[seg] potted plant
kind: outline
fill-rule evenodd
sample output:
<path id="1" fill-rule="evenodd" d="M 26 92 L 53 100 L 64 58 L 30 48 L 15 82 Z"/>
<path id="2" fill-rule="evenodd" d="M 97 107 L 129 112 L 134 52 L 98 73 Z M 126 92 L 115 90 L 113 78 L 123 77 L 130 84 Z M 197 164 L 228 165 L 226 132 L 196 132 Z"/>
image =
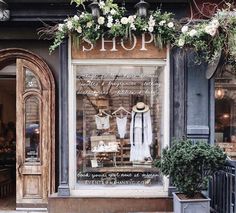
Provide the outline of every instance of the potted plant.
<path id="1" fill-rule="evenodd" d="M 183 140 L 175 140 L 172 146 L 164 149 L 160 160 L 158 160 L 157 165 L 162 173 L 167 176 L 171 177 L 172 183 L 177 189 L 179 191 L 177 193 L 173 193 L 174 207 L 174 213 L 190 212 L 194 212 L 198 208 L 198 212 L 205 213 L 210 213 L 210 199 L 204 196 L 201 192 L 207 189 L 208 181 L 216 171 L 223 167 L 226 161 L 226 156 L 220 148 L 216 146 L 212 146 L 204 142 L 193 142 L 189 140 L 181 139 Z"/>

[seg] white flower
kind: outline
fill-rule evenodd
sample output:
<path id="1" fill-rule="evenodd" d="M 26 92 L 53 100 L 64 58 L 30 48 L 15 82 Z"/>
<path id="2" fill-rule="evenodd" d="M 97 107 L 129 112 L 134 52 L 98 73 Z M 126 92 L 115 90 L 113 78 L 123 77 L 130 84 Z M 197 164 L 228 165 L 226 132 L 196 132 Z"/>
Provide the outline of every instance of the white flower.
<path id="1" fill-rule="evenodd" d="M 120 20 L 118 19 L 116 19 L 115 22 L 116 24 L 120 24 Z"/>
<path id="2" fill-rule="evenodd" d="M 99 25 L 103 25 L 105 22 L 105 18 L 101 16 L 98 18 L 98 23 Z"/>
<path id="3" fill-rule="evenodd" d="M 99 7 L 102 9 L 103 7 L 104 9 L 105 3 L 104 1 L 100 1 L 99 3 Z"/>
<path id="4" fill-rule="evenodd" d="M 213 37 L 213 35 L 214 37 L 217 31 L 217 28 L 213 27 L 209 25 L 208 24 L 205 28 L 205 32 Z"/>
<path id="5" fill-rule="evenodd" d="M 75 20 L 73 21 L 78 21 L 79 19 L 80 18 L 76 15 L 74 15 L 73 19 Z"/>
<path id="6" fill-rule="evenodd" d="M 154 29 L 153 27 L 149 26 L 148 29 L 148 31 L 152 33 Z"/>
<path id="7" fill-rule="evenodd" d="M 183 26 L 181 30 L 183 32 L 181 33 L 186 33 L 188 30 L 188 26 L 186 25 L 184 26 Z"/>
<path id="8" fill-rule="evenodd" d="M 159 22 L 159 25 L 162 26 L 167 22 L 164 20 L 163 20 Z"/>
<path id="9" fill-rule="evenodd" d="M 196 36 L 198 32 L 194 29 L 192 29 L 191 31 L 190 29 L 189 36 L 192 37 Z"/>
<path id="10" fill-rule="evenodd" d="M 64 24 L 59 24 L 58 26 L 58 30 L 62 32 L 64 31 Z"/>
<path id="11" fill-rule="evenodd" d="M 82 33 L 82 29 L 79 25 L 78 28 L 75 30 L 79 33 Z"/>
<path id="12" fill-rule="evenodd" d="M 154 21 L 152 14 L 149 18 L 148 24 L 150 27 L 154 27 L 155 25 L 155 19 Z"/>
<path id="13" fill-rule="evenodd" d="M 105 15 L 109 13 L 110 12 L 110 8 L 106 6 L 103 8 L 103 14 Z"/>
<path id="14" fill-rule="evenodd" d="M 185 43 L 185 40 L 181 38 L 180 38 L 178 42 L 178 46 L 181 47 L 183 47 Z"/>
<path id="15" fill-rule="evenodd" d="M 213 19 L 210 23 L 211 26 L 215 28 L 218 28 L 220 24 L 218 20 L 217 19 Z"/>
<path id="16" fill-rule="evenodd" d="M 170 28 L 173 28 L 174 27 L 174 23 L 173 22 L 170 22 L 166 25 Z"/>
<path id="17" fill-rule="evenodd" d="M 108 22 L 112 23 L 113 21 L 113 17 L 112 16 L 108 16 Z"/>
<path id="18" fill-rule="evenodd" d="M 117 11 L 113 9 L 110 11 L 111 15 L 115 15 L 117 12 Z"/>
<path id="19" fill-rule="evenodd" d="M 90 21 L 91 22 L 88 22 L 86 26 L 89 28 L 94 24 Z"/>
<path id="20" fill-rule="evenodd" d="M 80 18 L 83 18 L 85 14 L 83 11 L 80 16 Z"/>
<path id="21" fill-rule="evenodd" d="M 132 15 L 128 17 L 128 23 L 131 23 L 129 24 L 134 23 L 136 17 Z"/>
<path id="22" fill-rule="evenodd" d="M 108 22 L 107 25 L 108 28 L 110 28 L 114 25 L 110 22 Z"/>
<path id="23" fill-rule="evenodd" d="M 121 19 L 121 23 L 124 25 L 128 24 L 128 18 L 126 17 L 122 17 Z"/>
<path id="24" fill-rule="evenodd" d="M 136 28 L 134 24 L 132 23 L 131 22 L 130 28 L 135 31 L 136 31 Z"/>
<path id="25" fill-rule="evenodd" d="M 67 21 L 67 27 L 70 31 L 73 27 L 72 21 L 68 20 L 70 21 Z"/>

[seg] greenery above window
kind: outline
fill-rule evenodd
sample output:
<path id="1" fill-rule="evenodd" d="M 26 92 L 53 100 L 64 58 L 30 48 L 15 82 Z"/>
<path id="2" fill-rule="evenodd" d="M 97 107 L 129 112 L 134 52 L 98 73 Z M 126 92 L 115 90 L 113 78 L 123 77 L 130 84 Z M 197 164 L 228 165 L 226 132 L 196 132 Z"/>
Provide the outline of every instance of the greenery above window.
<path id="1" fill-rule="evenodd" d="M 211 63 L 215 61 L 222 53 L 226 59 L 233 64 L 235 64 L 236 54 L 236 11 L 230 4 L 226 4 L 226 8 L 217 11 L 215 15 L 210 20 L 203 20 L 196 22 L 192 22 L 185 25 L 180 24 L 177 20 L 174 20 L 172 13 L 162 12 L 160 10 L 150 11 L 148 17 L 144 18 L 135 15 L 125 16 L 126 12 L 125 8 L 119 6 L 111 0 L 98 1 L 98 3 L 101 13 L 99 17 L 95 18 L 91 13 L 86 11 L 80 12 L 73 17 L 68 18 L 62 23 L 43 31 L 43 33 L 52 34 L 54 38 L 54 42 L 50 48 L 50 52 L 54 51 L 62 42 L 64 38 L 70 35 L 77 38 L 80 42 L 83 39 L 88 40 L 94 43 L 103 36 L 112 37 L 120 37 L 126 40 L 132 39 L 132 34 L 139 35 L 143 33 L 152 33 L 154 36 L 155 45 L 160 49 L 169 44 L 172 46 L 177 46 L 182 48 L 187 47 L 194 48 L 205 61 Z M 83 4 L 87 0 L 72 0 L 78 5 Z"/>

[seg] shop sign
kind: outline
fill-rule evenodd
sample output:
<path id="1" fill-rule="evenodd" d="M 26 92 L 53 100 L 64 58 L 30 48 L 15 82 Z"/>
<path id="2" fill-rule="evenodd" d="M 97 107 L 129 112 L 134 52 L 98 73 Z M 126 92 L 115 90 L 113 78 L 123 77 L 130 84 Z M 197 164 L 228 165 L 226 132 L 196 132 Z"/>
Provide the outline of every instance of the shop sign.
<path id="1" fill-rule="evenodd" d="M 116 37 L 112 38 L 106 38 L 104 35 L 101 40 L 100 40 L 94 44 L 90 41 L 84 38 L 79 47 L 79 49 L 75 44 L 72 40 L 72 59 L 97 58 L 122 58 L 126 59 L 128 58 L 132 59 L 139 58 L 146 59 L 144 58 L 153 59 L 162 59 L 166 58 L 166 49 L 161 50 L 156 47 L 154 43 L 154 38 L 153 34 L 149 33 L 143 33 L 140 37 L 132 34 L 131 39 L 124 40 Z"/>

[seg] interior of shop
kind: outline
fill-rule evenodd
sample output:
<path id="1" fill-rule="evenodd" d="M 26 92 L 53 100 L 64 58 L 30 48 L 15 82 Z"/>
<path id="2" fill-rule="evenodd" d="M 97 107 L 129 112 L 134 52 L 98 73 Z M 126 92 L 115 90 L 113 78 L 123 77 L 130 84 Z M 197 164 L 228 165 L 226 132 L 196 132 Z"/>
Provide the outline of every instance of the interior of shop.
<path id="1" fill-rule="evenodd" d="M 215 140 L 216 144 L 223 148 L 226 153 L 232 158 L 236 158 L 236 78 L 235 74 L 233 70 L 230 66 L 224 66 L 220 71 L 219 70 L 215 79 Z"/>
<path id="2" fill-rule="evenodd" d="M 15 168 L 16 162 L 16 65 L 10 65 L 0 70 L 0 210 L 8 210 L 15 209 L 16 201 L 16 166 Z"/>

